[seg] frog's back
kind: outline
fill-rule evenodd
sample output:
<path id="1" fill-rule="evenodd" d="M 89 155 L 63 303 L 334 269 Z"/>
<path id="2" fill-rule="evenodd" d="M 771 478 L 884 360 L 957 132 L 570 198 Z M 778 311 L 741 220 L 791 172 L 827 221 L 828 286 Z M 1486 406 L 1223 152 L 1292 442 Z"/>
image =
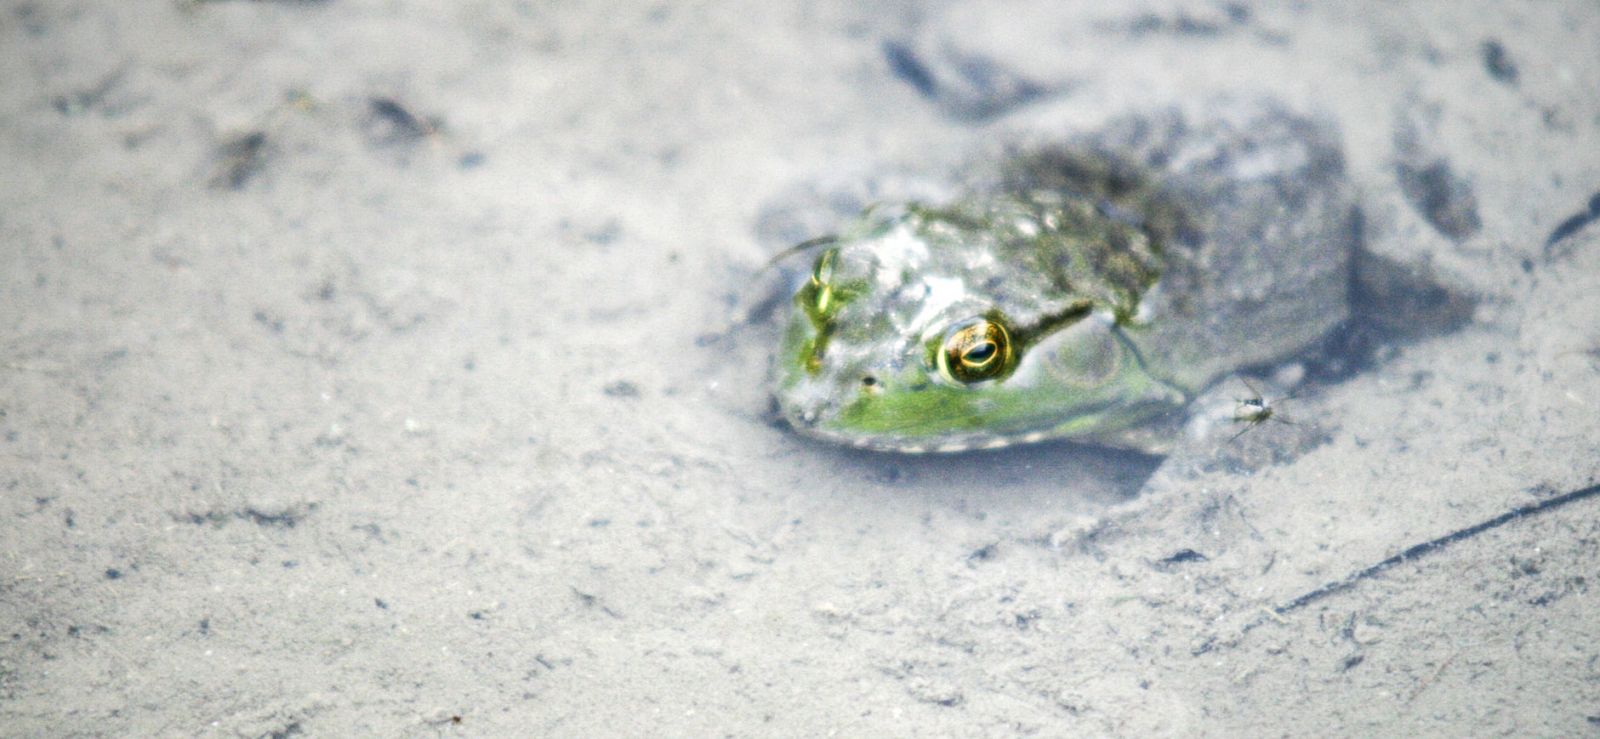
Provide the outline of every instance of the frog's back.
<path id="1" fill-rule="evenodd" d="M 1289 111 L 1273 101 L 1211 102 L 1197 112 L 1172 109 L 1115 119 L 1090 133 L 1048 143 L 1024 141 L 999 176 L 1000 188 L 1101 189 L 1089 193 L 1136 214 L 1159 243 L 1164 264 L 1160 281 L 1144 296 L 1137 325 L 1129 328 L 1150 367 L 1171 368 L 1169 380 L 1193 393 L 1231 370 L 1280 360 L 1307 348 L 1348 318 L 1351 262 L 1359 236 L 1358 219 L 1345 175 L 1338 131 L 1331 123 Z"/>

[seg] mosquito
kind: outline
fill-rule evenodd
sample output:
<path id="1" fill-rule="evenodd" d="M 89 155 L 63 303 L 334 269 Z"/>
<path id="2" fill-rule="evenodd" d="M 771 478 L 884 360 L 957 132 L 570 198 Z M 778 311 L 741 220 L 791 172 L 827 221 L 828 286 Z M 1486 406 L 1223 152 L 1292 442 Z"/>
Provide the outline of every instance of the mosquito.
<path id="1" fill-rule="evenodd" d="M 1295 423 L 1278 415 L 1275 403 L 1292 399 L 1294 395 L 1285 396 L 1274 401 L 1266 398 L 1255 385 L 1245 378 L 1239 378 L 1253 394 L 1250 398 L 1237 399 L 1232 421 L 1246 425 L 1229 439 L 1230 443 L 1249 431 L 1270 420 L 1290 425 Z"/>

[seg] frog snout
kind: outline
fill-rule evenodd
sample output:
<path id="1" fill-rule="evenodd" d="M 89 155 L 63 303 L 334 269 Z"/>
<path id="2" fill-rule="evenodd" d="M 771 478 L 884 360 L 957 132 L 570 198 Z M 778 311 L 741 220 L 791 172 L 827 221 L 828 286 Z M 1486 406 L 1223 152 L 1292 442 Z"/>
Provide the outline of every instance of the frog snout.
<path id="1" fill-rule="evenodd" d="M 793 389 L 779 400 L 780 410 L 791 425 L 802 429 L 818 427 L 837 415 L 839 406 L 839 396 L 819 383 L 807 383 Z"/>
<path id="2" fill-rule="evenodd" d="M 812 402 L 800 403 L 791 402 L 784 409 L 784 415 L 791 424 L 803 428 L 809 428 L 817 426 L 825 418 L 831 415 L 832 403 L 821 399 Z"/>

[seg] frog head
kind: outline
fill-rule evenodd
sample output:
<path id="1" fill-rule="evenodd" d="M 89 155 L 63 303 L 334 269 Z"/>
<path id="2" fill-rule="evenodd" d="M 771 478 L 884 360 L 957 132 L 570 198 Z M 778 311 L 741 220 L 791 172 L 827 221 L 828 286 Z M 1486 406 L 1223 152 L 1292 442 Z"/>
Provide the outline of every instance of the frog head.
<path id="1" fill-rule="evenodd" d="M 991 223 L 943 221 L 915 208 L 870 217 L 818 255 L 806 280 L 798 287 L 777 360 L 776 399 L 787 421 L 803 433 L 854 446 L 899 452 L 954 451 L 1057 438 L 1114 444 L 1119 433 L 1186 404 L 1185 394 L 1148 373 L 1118 311 L 1086 292 L 1062 289 L 1062 282 L 1010 254 Z"/>

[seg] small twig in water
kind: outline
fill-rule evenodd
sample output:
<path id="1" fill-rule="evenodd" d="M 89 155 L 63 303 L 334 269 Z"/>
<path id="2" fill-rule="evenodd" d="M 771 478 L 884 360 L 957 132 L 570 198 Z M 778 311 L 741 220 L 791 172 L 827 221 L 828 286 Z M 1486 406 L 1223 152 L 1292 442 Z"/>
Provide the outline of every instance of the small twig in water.
<path id="1" fill-rule="evenodd" d="M 1301 595 L 1271 609 L 1274 614 L 1281 616 L 1300 609 L 1334 594 L 1350 588 L 1362 580 L 1375 576 L 1397 565 L 1414 560 L 1476 535 L 1527 516 L 1547 512 L 1600 494 L 1600 483 L 1588 487 L 1513 509 L 1495 517 L 1429 541 L 1415 545 L 1375 564 Z M 1263 623 L 1259 619 L 1251 627 Z"/>
<path id="2" fill-rule="evenodd" d="M 1427 680 L 1421 682 L 1406 700 L 1408 704 L 1416 700 L 1418 696 L 1438 680 L 1460 653 L 1456 651 L 1443 661 L 1434 672 Z"/>

